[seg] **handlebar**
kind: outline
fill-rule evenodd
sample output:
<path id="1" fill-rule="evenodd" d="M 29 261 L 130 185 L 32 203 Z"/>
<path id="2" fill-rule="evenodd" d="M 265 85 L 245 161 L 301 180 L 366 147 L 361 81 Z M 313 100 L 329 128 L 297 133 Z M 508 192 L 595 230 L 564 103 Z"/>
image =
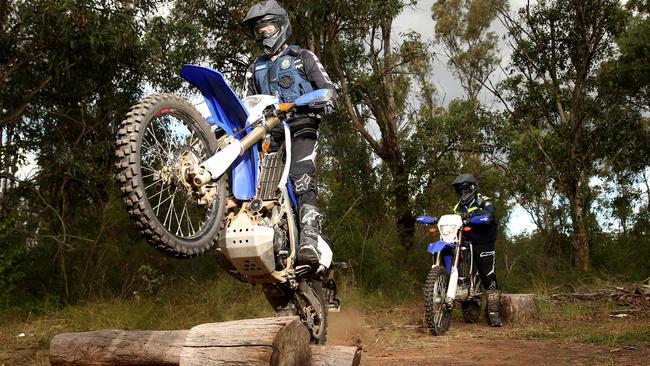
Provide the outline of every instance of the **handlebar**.
<path id="1" fill-rule="evenodd" d="M 493 221 L 492 217 L 488 215 L 477 215 L 479 216 L 474 216 L 463 220 L 463 223 L 465 226 L 470 225 L 479 225 L 488 224 Z M 434 225 L 438 223 L 438 219 L 436 217 L 423 215 L 424 216 L 417 216 L 415 221 L 418 223 L 428 225 Z"/>

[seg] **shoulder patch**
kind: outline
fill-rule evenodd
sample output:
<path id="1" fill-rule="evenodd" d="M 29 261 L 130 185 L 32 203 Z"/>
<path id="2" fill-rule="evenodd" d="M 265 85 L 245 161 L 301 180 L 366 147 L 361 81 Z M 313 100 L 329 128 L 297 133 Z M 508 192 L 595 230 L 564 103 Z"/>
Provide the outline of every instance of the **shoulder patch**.
<path id="1" fill-rule="evenodd" d="M 284 70 L 288 69 L 291 65 L 291 57 L 285 56 L 280 61 L 280 69 Z"/>
<path id="2" fill-rule="evenodd" d="M 265 63 L 263 64 L 256 65 L 255 70 L 256 71 L 258 71 L 266 68 L 268 66 Z"/>

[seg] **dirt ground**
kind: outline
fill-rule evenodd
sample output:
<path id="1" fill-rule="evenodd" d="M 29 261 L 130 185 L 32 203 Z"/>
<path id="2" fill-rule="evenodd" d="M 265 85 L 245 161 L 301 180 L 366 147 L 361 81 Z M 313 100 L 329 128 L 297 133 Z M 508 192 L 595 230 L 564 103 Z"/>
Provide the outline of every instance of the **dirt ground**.
<path id="1" fill-rule="evenodd" d="M 341 313 L 330 313 L 328 345 L 359 345 L 363 348 L 362 365 L 407 365 L 411 366 L 434 365 L 650 365 L 650 314 L 646 310 L 631 317 L 611 317 L 611 308 L 594 307 L 585 309 L 585 305 L 560 309 L 555 312 L 547 307 L 538 320 L 527 324 L 510 324 L 500 328 L 490 328 L 482 321 L 476 324 L 464 323 L 455 309 L 450 329 L 446 335 L 435 337 L 426 334 L 422 324 L 422 307 L 418 304 L 379 310 L 362 310 L 344 305 Z M 21 328 L 6 330 L 0 336 L 0 366 L 49 365 L 47 350 L 52 336 L 67 330 L 64 319 L 49 319 L 17 325 Z M 21 329 L 27 333 L 16 336 Z"/>
<path id="2" fill-rule="evenodd" d="M 598 335 L 600 331 L 607 333 L 609 328 L 615 331 L 625 328 L 645 334 L 650 330 L 650 317 L 620 320 L 626 324 L 616 324 L 614 319 L 603 318 L 600 325 L 595 319 L 558 320 L 562 325 L 549 326 L 542 321 L 531 324 L 512 324 L 499 328 L 490 328 L 481 318 L 481 323 L 473 324 L 464 323 L 456 311 L 450 329 L 446 335 L 435 337 L 426 334 L 421 319 L 421 308 L 413 306 L 390 311 L 364 314 L 358 311 L 349 310 L 330 314 L 329 339 L 328 344 L 354 345 L 359 343 L 363 348 L 362 365 L 456 365 L 460 364 L 485 365 L 650 365 L 650 346 L 645 342 L 609 345 L 580 343 L 580 338 Z M 613 343 L 626 342 L 620 340 Z"/>

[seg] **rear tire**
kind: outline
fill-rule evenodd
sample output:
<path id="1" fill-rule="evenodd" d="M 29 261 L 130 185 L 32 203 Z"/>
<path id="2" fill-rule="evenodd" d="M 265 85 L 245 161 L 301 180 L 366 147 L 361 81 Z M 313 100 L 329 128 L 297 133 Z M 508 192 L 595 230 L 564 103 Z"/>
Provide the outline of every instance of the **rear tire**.
<path id="1" fill-rule="evenodd" d="M 451 313 L 452 309 L 445 302 L 446 293 L 449 283 L 449 275 L 444 267 L 440 266 L 435 266 L 430 271 L 427 278 L 424 289 L 425 317 L 425 325 L 431 335 L 442 335 L 448 330 L 451 320 Z"/>
<path id="2" fill-rule="evenodd" d="M 182 168 L 184 162 L 205 160 L 216 152 L 217 144 L 213 134 L 200 113 L 187 101 L 171 94 L 155 94 L 144 99 L 132 108 L 120 126 L 116 144 L 116 179 L 129 215 L 151 246 L 172 257 L 187 258 L 202 254 L 216 243 L 224 221 L 227 187 L 226 174 L 212 186 L 213 197 L 207 207 L 199 205 L 191 190 L 185 185 Z"/>
<path id="3" fill-rule="evenodd" d="M 463 301 L 461 304 L 463 318 L 465 322 L 470 323 L 476 323 L 479 321 L 481 313 L 481 302 L 477 299 L 473 299 L 471 300 Z"/>
<path id="4" fill-rule="evenodd" d="M 322 311 L 320 315 L 320 332 L 319 337 L 315 338 L 312 335 L 311 342 L 312 344 L 323 345 L 325 344 L 327 339 L 328 325 L 328 308 L 324 293 L 325 293 L 322 285 L 322 281 L 316 280 L 312 280 L 310 284 L 319 300 Z"/>
<path id="5" fill-rule="evenodd" d="M 473 293 L 478 295 L 475 297 L 471 297 L 466 300 L 461 302 L 461 305 L 463 320 L 468 323 L 475 323 L 479 321 L 481 313 L 480 286 L 480 281 L 474 261 L 473 247 L 469 241 L 466 245 L 466 250 L 462 251 L 459 267 L 459 273 L 460 277 L 464 278 L 464 283 L 468 288 L 468 296 Z"/>
<path id="6" fill-rule="evenodd" d="M 299 316 L 310 332 L 310 344 L 324 345 L 327 339 L 328 323 L 328 309 L 321 280 L 303 280 L 306 286 L 301 285 L 300 288 L 305 288 L 312 293 L 320 304 L 321 314 L 317 310 L 317 304 L 311 304 L 308 297 L 299 291 L 290 290 L 274 284 L 264 285 L 263 290 L 267 300 L 273 308 L 277 316 Z"/>

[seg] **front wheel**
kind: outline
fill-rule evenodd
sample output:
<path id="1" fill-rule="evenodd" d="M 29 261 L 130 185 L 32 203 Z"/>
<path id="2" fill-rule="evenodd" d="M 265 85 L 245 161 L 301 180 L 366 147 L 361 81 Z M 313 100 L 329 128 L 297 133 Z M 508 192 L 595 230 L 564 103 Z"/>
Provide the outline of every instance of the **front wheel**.
<path id="1" fill-rule="evenodd" d="M 205 160 L 216 152 L 217 146 L 214 136 L 200 113 L 187 101 L 171 94 L 158 94 L 146 98 L 132 108 L 120 126 L 116 144 L 116 178 L 127 209 L 136 226 L 152 246 L 168 255 L 181 258 L 186 258 L 201 254 L 213 246 L 218 238 L 224 218 L 227 188 L 225 176 L 218 181 L 204 186 L 200 196 L 188 182 L 188 167 Z"/>
<path id="2" fill-rule="evenodd" d="M 429 332 L 433 335 L 442 335 L 448 330 L 451 319 L 451 308 L 445 302 L 446 295 L 449 282 L 449 275 L 444 267 L 440 266 L 435 266 L 430 271 L 427 278 L 424 289 L 425 317 L 425 324 Z"/>

